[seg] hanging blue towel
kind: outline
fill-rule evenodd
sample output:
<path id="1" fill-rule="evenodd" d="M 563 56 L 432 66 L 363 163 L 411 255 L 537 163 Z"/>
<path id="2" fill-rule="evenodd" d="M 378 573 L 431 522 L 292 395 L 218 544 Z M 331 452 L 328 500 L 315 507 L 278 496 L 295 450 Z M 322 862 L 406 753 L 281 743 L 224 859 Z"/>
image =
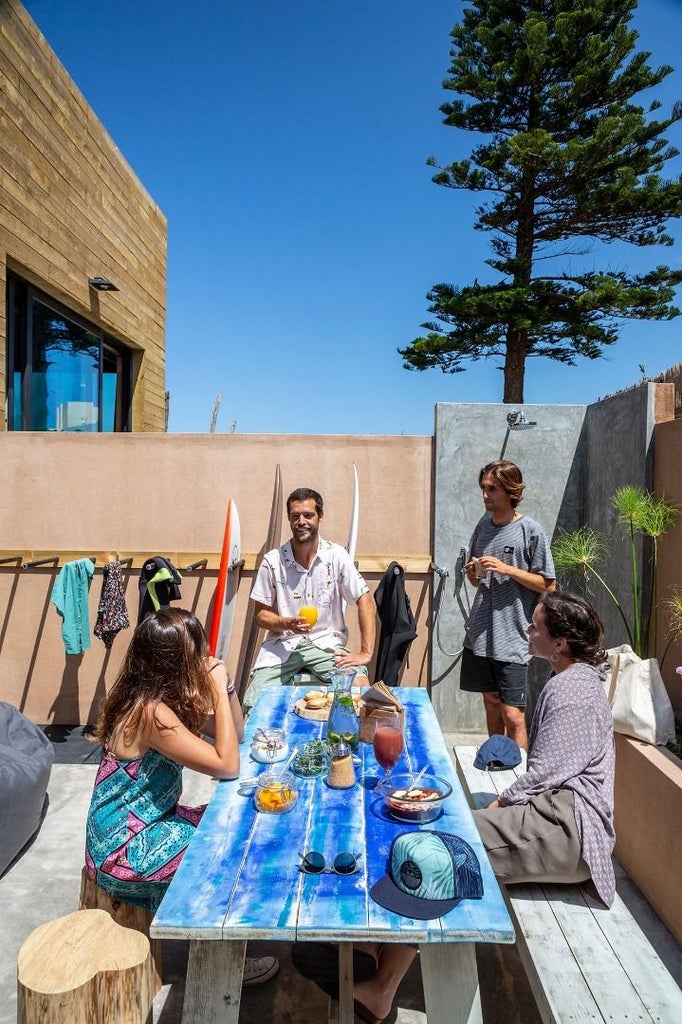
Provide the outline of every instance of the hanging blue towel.
<path id="1" fill-rule="evenodd" d="M 52 590 L 51 600 L 63 620 L 61 632 L 67 654 L 81 654 L 91 646 L 89 620 L 88 592 L 95 566 L 91 559 L 85 558 L 66 563 L 59 572 Z"/>

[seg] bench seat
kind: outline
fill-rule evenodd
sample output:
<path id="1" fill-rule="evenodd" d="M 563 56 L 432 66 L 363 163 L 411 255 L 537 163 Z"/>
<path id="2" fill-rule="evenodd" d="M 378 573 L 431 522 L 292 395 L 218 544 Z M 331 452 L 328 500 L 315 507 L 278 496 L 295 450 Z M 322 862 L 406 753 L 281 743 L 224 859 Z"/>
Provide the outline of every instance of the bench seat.
<path id="1" fill-rule="evenodd" d="M 544 1024 L 589 1022 L 668 1024 L 682 1020 L 682 950 L 619 864 L 615 861 L 617 892 L 613 907 L 608 910 L 580 886 L 528 884 L 507 887 L 505 893 L 517 934 L 517 948 L 525 968 Z M 512 771 L 490 772 L 474 768 L 475 746 L 455 746 L 457 772 L 473 809 L 485 806 L 525 771 L 525 762 Z M 671 866 L 672 877 L 677 878 L 678 865 Z"/>

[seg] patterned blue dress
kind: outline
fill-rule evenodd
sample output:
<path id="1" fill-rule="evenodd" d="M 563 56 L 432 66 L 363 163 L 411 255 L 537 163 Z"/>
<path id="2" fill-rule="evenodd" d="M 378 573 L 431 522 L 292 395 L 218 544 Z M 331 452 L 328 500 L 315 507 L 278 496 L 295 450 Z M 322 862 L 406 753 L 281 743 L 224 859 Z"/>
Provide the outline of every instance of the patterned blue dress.
<path id="1" fill-rule="evenodd" d="M 128 760 L 118 759 L 106 750 L 103 754 L 95 782 L 86 824 L 86 866 L 90 878 L 104 890 L 125 902 L 153 910 L 158 907 L 202 816 L 205 806 L 193 808 L 178 804 L 182 788 L 182 766 L 150 748 L 143 756 Z"/>

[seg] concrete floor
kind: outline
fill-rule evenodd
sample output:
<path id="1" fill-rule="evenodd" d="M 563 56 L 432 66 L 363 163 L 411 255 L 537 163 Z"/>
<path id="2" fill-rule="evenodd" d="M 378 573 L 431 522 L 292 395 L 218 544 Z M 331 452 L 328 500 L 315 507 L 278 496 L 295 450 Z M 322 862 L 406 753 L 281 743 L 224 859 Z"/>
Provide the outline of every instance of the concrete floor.
<path id="1" fill-rule="evenodd" d="M 16 1024 L 16 962 L 19 949 L 30 932 L 41 923 L 77 910 L 83 854 L 84 825 L 98 759 L 98 749 L 86 740 L 81 729 L 52 731 L 56 755 L 48 793 L 48 806 L 40 831 L 0 879 L 0 905 L 2 909 L 3 941 L 0 945 L 0 1024 Z M 239 1024 L 324 1024 L 327 1020 L 327 998 L 314 984 L 300 977 L 291 964 L 288 943 L 258 943 L 249 947 L 250 954 L 275 954 L 281 961 L 280 973 L 265 985 L 243 990 Z M 476 947 L 485 1024 L 541 1024 L 521 963 L 513 947 L 484 945 Z M 164 941 L 164 986 L 156 998 L 154 1008 L 154 1024 L 180 1024 L 188 944 Z M 401 985 L 389 1024 L 422 1024 L 426 1021 L 418 959 Z M 207 801 L 214 784 L 209 778 L 186 770 L 184 802 L 198 804 Z M 447 737 L 450 749 L 458 738 Z M 468 735 L 464 741 L 477 742 L 477 738 Z"/>

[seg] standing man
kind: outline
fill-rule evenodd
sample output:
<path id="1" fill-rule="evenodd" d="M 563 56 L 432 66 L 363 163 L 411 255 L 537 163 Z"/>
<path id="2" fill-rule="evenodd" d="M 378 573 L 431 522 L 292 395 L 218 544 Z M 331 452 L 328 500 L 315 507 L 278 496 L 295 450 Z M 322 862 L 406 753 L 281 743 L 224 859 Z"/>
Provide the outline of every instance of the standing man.
<path id="1" fill-rule="evenodd" d="M 483 693 L 488 735 L 505 734 L 526 750 L 528 742 L 524 711 L 526 702 L 526 665 L 529 660 L 527 628 L 540 595 L 556 588 L 555 571 L 547 536 L 536 522 L 518 511 L 524 488 L 521 471 L 514 463 L 499 459 L 483 467 L 479 474 L 479 483 L 486 512 L 476 525 L 469 545 L 469 561 L 464 566 L 469 582 L 478 588 L 466 626 L 459 687 L 465 691 Z"/>
<path id="2" fill-rule="evenodd" d="M 319 493 L 309 488 L 298 488 L 288 496 L 286 506 L 292 537 L 288 542 L 265 554 L 250 596 L 256 602 L 255 622 L 270 631 L 257 658 L 244 699 L 244 709 L 250 709 L 261 689 L 270 684 L 291 684 L 296 673 L 307 672 L 324 682 L 329 682 L 329 672 L 335 667 L 354 667 L 364 676 L 374 651 L 375 637 L 375 606 L 367 586 L 344 547 L 319 537 L 319 528 L 323 515 L 323 500 Z M 357 604 L 362 648 L 356 654 L 347 650 L 348 631 L 344 619 L 344 602 Z M 317 607 L 318 617 L 314 625 L 298 613 L 302 606 Z"/>

